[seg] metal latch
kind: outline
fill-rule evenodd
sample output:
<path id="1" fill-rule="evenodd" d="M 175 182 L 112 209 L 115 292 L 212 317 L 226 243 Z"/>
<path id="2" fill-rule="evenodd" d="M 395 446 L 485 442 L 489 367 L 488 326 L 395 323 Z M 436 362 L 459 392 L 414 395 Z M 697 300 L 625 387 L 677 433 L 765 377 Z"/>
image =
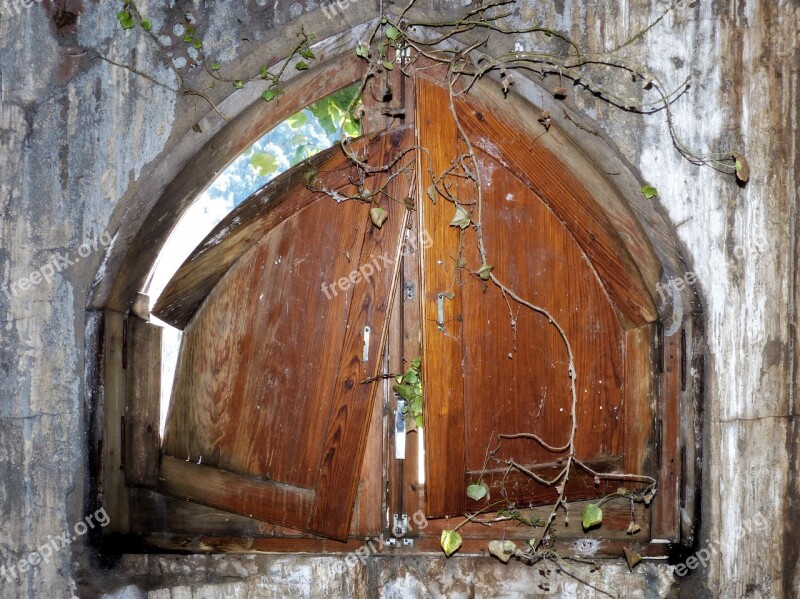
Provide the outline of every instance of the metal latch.
<path id="1" fill-rule="evenodd" d="M 365 326 L 363 332 L 363 347 L 362 362 L 367 363 L 369 360 L 370 338 L 371 330 L 370 326 Z"/>
<path id="2" fill-rule="evenodd" d="M 407 514 L 393 514 L 393 521 L 394 523 L 392 531 L 395 537 L 402 537 L 408 532 L 409 528 L 409 519 Z"/>

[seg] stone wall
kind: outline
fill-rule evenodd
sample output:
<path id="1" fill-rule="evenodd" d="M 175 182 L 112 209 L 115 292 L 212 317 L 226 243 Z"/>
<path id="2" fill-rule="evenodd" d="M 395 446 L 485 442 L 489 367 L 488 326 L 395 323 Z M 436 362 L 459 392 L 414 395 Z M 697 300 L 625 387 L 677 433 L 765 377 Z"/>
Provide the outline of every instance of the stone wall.
<path id="1" fill-rule="evenodd" d="M 708 348 L 703 381 L 706 389 L 701 541 L 718 547 L 708 568 L 698 568 L 689 579 L 670 587 L 653 564 L 628 575 L 620 564 L 604 568 L 602 575 L 626 596 L 745 597 L 788 598 L 800 595 L 796 508 L 799 434 L 793 417 L 797 410 L 797 237 L 798 85 L 800 4 L 795 0 L 687 0 L 623 51 L 676 85 L 691 74 L 693 87 L 673 105 L 675 126 L 686 142 L 702 151 L 742 149 L 754 173 L 746 189 L 710 168 L 692 165 L 673 149 L 663 114 L 644 116 L 623 112 L 594 97 L 577 94 L 573 102 L 636 172 L 659 189 L 658 207 L 673 225 L 704 303 Z M 169 180 L 214 131 L 192 129 L 194 123 L 219 120 L 203 98 L 176 94 L 174 76 L 138 31 L 122 32 L 114 16 L 122 3 L 76 1 L 0 2 L 0 316 L 0 564 L 11 565 L 83 519 L 86 504 L 89 406 L 85 370 L 92 367 L 85 350 L 96 334 L 86 306 L 100 304 L 138 223 Z M 0 597 L 116 597 L 439 596 L 536 596 L 544 579 L 539 570 L 474 558 L 375 558 L 365 567 L 347 568 L 342 558 L 317 556 L 127 556 L 112 564 L 100 561 L 79 539 L 12 581 L 0 577 Z M 322 39 L 344 32 L 358 39 L 357 25 L 377 16 L 380 0 L 350 0 L 344 11 L 328 18 L 315 2 L 275 0 L 225 2 L 180 2 L 168 12 L 159 2 L 139 3 L 157 33 L 165 36 L 182 11 L 197 17 L 207 53 L 218 56 L 224 68 L 271 63 L 285 54 L 301 24 Z M 521 0 L 517 18 L 567 32 L 588 48 L 600 51 L 619 45 L 661 15 L 668 3 L 662 0 Z M 600 596 L 598 592 L 551 572 L 553 597 Z M 256 97 L 219 86 L 208 94 L 233 114 Z M 435 20 L 472 2 L 417 0 L 417 11 Z M 760 512 L 769 524 L 742 536 L 740 523 Z M 181 72 L 189 83 L 202 77 L 198 68 Z"/>

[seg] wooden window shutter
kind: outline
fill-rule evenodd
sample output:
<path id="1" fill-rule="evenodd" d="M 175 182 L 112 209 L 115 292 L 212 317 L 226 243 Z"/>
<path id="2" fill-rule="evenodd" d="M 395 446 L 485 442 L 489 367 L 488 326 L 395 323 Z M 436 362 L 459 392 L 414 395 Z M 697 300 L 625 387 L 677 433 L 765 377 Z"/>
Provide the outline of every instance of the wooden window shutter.
<path id="1" fill-rule="evenodd" d="M 482 194 L 482 231 L 492 271 L 510 290 L 553 315 L 564 329 L 573 349 L 577 379 L 577 420 L 576 457 L 598 471 L 643 473 L 653 468 L 653 357 L 655 306 L 631 257 L 593 196 L 548 148 L 502 117 L 502 110 L 458 98 L 453 101 L 462 128 L 473 144 L 479 165 Z M 519 304 L 495 284 L 473 275 L 482 265 L 473 226 L 464 230 L 463 249 L 459 255 L 460 230 L 450 225 L 455 209 L 452 201 L 421 202 L 421 225 L 434 242 L 422 251 L 423 288 L 422 307 L 426 458 L 426 503 L 428 516 L 455 515 L 484 508 L 486 501 L 474 502 L 465 495 L 466 486 L 480 479 L 489 484 L 491 501 L 504 497 L 520 506 L 552 503 L 558 498 L 555 488 L 541 485 L 520 471 L 486 458 L 489 452 L 500 460 L 513 460 L 549 480 L 562 468 L 567 453 L 550 451 L 530 438 L 498 438 L 498 434 L 534 433 L 554 448 L 566 445 L 572 424 L 569 364 L 564 342 L 545 316 Z M 430 157 L 419 154 L 420 189 L 425 190 L 435 182 L 432 178 L 450 168 L 454 158 L 468 151 L 450 114 L 449 91 L 424 77 L 417 77 L 417 144 L 430 150 Z M 587 472 L 573 466 L 567 487 L 569 501 L 602 496 L 619 488 L 619 481 L 597 481 Z M 464 204 L 476 201 L 474 183 L 466 178 L 450 190 Z M 459 269 L 456 256 L 466 259 L 466 269 Z"/>
<path id="2" fill-rule="evenodd" d="M 176 273 L 152 313 L 184 331 L 160 461 L 158 488 L 161 492 L 209 506 L 336 539 L 347 539 L 376 386 L 361 382 L 380 373 L 391 296 L 395 287 L 407 210 L 401 202 L 383 201 L 389 218 L 380 230 L 370 222 L 369 203 L 338 201 L 309 187 L 352 195 L 358 192 L 351 178 L 356 172 L 338 145 L 308 160 L 267 185 L 226 217 Z M 413 179 L 414 152 L 402 153 L 413 144 L 411 130 L 402 127 L 375 138 L 351 143 L 353 152 L 367 151 L 377 165 L 400 157 L 410 168 L 390 182 L 387 191 L 392 197 L 405 197 Z M 388 179 L 384 173 L 371 180 L 377 187 Z"/>

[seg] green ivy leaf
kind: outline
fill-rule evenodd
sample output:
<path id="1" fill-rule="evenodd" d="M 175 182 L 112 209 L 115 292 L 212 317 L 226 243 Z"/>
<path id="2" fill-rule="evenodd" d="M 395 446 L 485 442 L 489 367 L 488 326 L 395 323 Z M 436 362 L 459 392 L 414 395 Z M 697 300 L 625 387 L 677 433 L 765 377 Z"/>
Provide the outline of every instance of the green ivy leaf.
<path id="1" fill-rule="evenodd" d="M 309 68 L 307 63 L 303 61 L 299 61 L 295 66 L 296 69 L 300 71 L 306 70 Z"/>
<path id="2" fill-rule="evenodd" d="M 195 32 L 195 27 L 192 25 L 188 25 L 186 29 L 187 33 L 191 35 L 193 35 Z"/>
<path id="3" fill-rule="evenodd" d="M 356 49 L 356 55 L 361 58 L 367 59 L 369 55 L 369 48 L 367 45 L 363 44 L 359 44 Z"/>
<path id="4" fill-rule="evenodd" d="M 456 203 L 456 211 L 454 216 L 450 223 L 450 226 L 458 227 L 463 230 L 467 228 L 471 223 L 469 212 L 462 206 Z"/>
<path id="5" fill-rule="evenodd" d="M 273 100 L 276 96 L 276 92 L 272 90 L 266 90 L 262 95 L 263 99 L 268 102 Z"/>
<path id="6" fill-rule="evenodd" d="M 130 12 L 126 10 L 117 13 L 117 17 L 122 28 L 126 30 L 133 28 L 135 26 L 135 22 Z"/>
<path id="7" fill-rule="evenodd" d="M 210 65 L 211 70 L 216 71 L 220 70 L 221 66 L 220 63 L 215 62 Z"/>
<path id="8" fill-rule="evenodd" d="M 516 544 L 509 540 L 502 541 L 496 540 L 494 541 L 490 541 L 488 545 L 488 550 L 490 554 L 500 559 L 503 563 L 507 563 L 514 554 L 517 548 Z"/>
<path id="9" fill-rule="evenodd" d="M 268 75 L 268 69 L 266 65 L 261 65 L 260 70 L 260 75 L 262 79 L 266 79 Z"/>
<path id="10" fill-rule="evenodd" d="M 202 46 L 202 40 L 196 39 L 193 44 L 194 48 L 196 49 L 200 49 Z"/>
<path id="11" fill-rule="evenodd" d="M 377 206 L 370 209 L 369 213 L 372 222 L 376 227 L 380 229 L 387 220 L 389 216 L 388 212 L 381 207 Z"/>
<path id="12" fill-rule="evenodd" d="M 443 530 L 441 534 L 440 544 L 445 553 L 449 557 L 462 546 L 462 537 L 457 531 Z"/>
<path id="13" fill-rule="evenodd" d="M 588 530 L 601 524 L 603 515 L 600 507 L 595 504 L 587 504 L 584 509 L 582 516 L 582 525 L 584 530 Z"/>
<path id="14" fill-rule="evenodd" d="M 245 84 L 244 81 L 240 80 L 238 80 L 233 83 L 234 88 L 238 90 L 243 88 Z"/>
<path id="15" fill-rule="evenodd" d="M 749 163 L 745 157 L 741 155 L 734 155 L 736 177 L 738 181 L 744 184 L 748 182 L 750 177 L 750 170 Z"/>
<path id="16" fill-rule="evenodd" d="M 411 366 L 414 370 L 419 371 L 421 367 L 421 360 L 419 357 L 412 360 Z"/>
<path id="17" fill-rule="evenodd" d="M 401 396 L 401 397 L 407 401 L 411 401 L 414 396 L 414 392 L 412 387 L 407 384 L 397 384 L 393 386 L 394 392 Z"/>
<path id="18" fill-rule="evenodd" d="M 485 263 L 481 267 L 476 273 L 481 279 L 485 281 L 490 279 L 491 272 L 494 270 L 494 267 Z"/>
<path id="19" fill-rule="evenodd" d="M 264 177 L 274 173 L 278 170 L 279 166 L 277 158 L 272 154 L 264 152 L 253 155 L 250 160 L 250 165 L 255 169 L 259 176 Z"/>
<path id="20" fill-rule="evenodd" d="M 641 190 L 643 194 L 646 199 L 652 199 L 658 196 L 658 192 L 656 188 L 648 184 L 643 186 Z"/>
<path id="21" fill-rule="evenodd" d="M 308 120 L 308 117 L 306 113 L 301 111 L 290 117 L 286 121 L 291 130 L 296 130 L 307 124 Z"/>
<path id="22" fill-rule="evenodd" d="M 394 66 L 394 65 L 391 61 L 383 60 L 382 64 L 385 69 L 389 71 L 393 70 Z"/>
<path id="23" fill-rule="evenodd" d="M 354 138 L 360 136 L 360 129 L 358 125 L 351 118 L 347 118 L 343 123 L 342 128 L 343 132 L 349 137 Z"/>
<path id="24" fill-rule="evenodd" d="M 474 501 L 479 501 L 484 498 L 487 494 L 487 487 L 483 484 L 472 484 L 467 487 L 466 493 L 468 497 Z"/>
<path id="25" fill-rule="evenodd" d="M 395 26 L 391 26 L 386 29 L 385 34 L 387 38 L 393 41 L 398 39 L 400 36 L 400 32 Z"/>
<path id="26" fill-rule="evenodd" d="M 304 58 L 309 60 L 314 59 L 316 58 L 314 54 L 310 49 L 306 48 L 300 50 L 300 55 Z"/>
<path id="27" fill-rule="evenodd" d="M 152 27 L 152 22 L 148 19 L 142 19 L 141 24 L 143 30 L 148 32 L 151 31 Z"/>
<path id="28" fill-rule="evenodd" d="M 182 37 L 183 41 L 187 43 L 191 43 L 193 41 L 193 37 L 192 35 L 187 33 L 187 34 Z"/>

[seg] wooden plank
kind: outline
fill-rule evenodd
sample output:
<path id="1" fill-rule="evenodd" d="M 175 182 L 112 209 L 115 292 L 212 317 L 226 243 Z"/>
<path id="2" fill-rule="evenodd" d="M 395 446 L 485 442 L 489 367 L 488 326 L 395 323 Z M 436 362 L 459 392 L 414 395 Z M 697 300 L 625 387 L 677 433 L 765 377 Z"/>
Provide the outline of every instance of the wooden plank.
<path id="1" fill-rule="evenodd" d="M 459 293 L 454 300 L 445 300 L 445 323 L 438 327 L 438 294 L 455 292 L 457 269 L 454 258 L 457 253 L 458 235 L 448 227 L 454 213 L 451 205 L 441 198 L 433 205 L 427 193 L 435 178 L 449 168 L 454 157 L 458 156 L 458 136 L 455 124 L 451 118 L 442 118 L 449 110 L 446 96 L 440 88 L 419 75 L 416 80 L 416 104 L 417 145 L 429 151 L 419 152 L 418 203 L 421 235 L 428 231 L 433 243 L 421 251 L 421 299 L 422 307 L 424 424 L 426 444 L 426 514 L 433 516 L 462 513 L 467 505 L 463 485 L 463 474 L 466 470 L 464 435 L 464 385 L 459 366 L 463 357 L 460 322 L 456 318 L 463 312 Z"/>
<path id="2" fill-rule="evenodd" d="M 352 292 L 334 285 L 353 268 L 349 254 L 359 254 L 368 221 L 368 206 L 355 202 L 338 203 L 317 193 L 315 202 L 280 222 L 237 263 L 210 294 L 185 331 L 164 444 L 166 454 L 252 476 L 263 477 L 309 489 L 315 487 L 338 363 Z M 297 243 L 301 239 L 314 239 L 314 244 Z M 291 196 L 298 199 L 305 190 Z M 297 444 L 301 430 L 303 443 Z"/>
<path id="3" fill-rule="evenodd" d="M 403 290 L 402 308 L 403 328 L 398 352 L 405 360 L 399 364 L 395 372 L 406 370 L 413 359 L 423 356 L 422 343 L 421 305 L 422 295 L 420 270 L 421 264 L 421 255 L 429 239 L 420 230 L 420 217 L 412 219 L 410 234 L 411 243 L 407 243 L 406 256 L 403 263 L 403 278 L 407 287 Z M 425 509 L 425 485 L 420 483 L 419 476 L 420 461 L 424 466 L 425 453 L 422 443 L 424 433 L 417 431 L 406 433 L 406 458 L 398 465 L 397 474 L 402 470 L 402 504 L 398 512 L 411 516 L 418 511 Z"/>
<path id="4" fill-rule="evenodd" d="M 319 199 L 319 195 L 306 187 L 320 173 L 325 173 L 326 186 L 330 189 L 341 189 L 343 193 L 354 193 L 350 185 L 351 163 L 339 146 L 334 146 L 292 169 L 283 176 L 274 179 L 256 192 L 225 217 L 193 252 L 166 286 L 152 312 L 155 316 L 177 328 L 184 329 L 199 306 L 234 263 L 270 231 L 292 216 Z M 371 153 L 379 150 L 379 139 L 369 143 L 363 138 L 353 143 L 355 151 L 362 151 L 366 144 Z"/>
<path id="5" fill-rule="evenodd" d="M 160 447 L 161 352 L 162 328 L 152 325 L 133 316 L 129 316 L 127 322 L 128 327 L 127 342 L 126 451 L 126 461 L 125 478 L 126 484 L 153 487 L 157 485 Z"/>
<path id="6" fill-rule="evenodd" d="M 627 331 L 625 337 L 625 377 L 624 392 L 625 454 L 624 469 L 625 473 L 656 475 L 655 469 L 656 453 L 654 433 L 656 425 L 656 406 L 655 398 L 657 393 L 653 346 L 655 342 L 656 327 L 652 324 Z"/>
<path id="7" fill-rule="evenodd" d="M 123 363 L 123 347 L 125 316 L 112 310 L 105 310 L 103 328 L 103 356 L 102 365 L 104 430 L 101 455 L 102 467 L 99 478 L 99 492 L 102 504 L 109 516 L 109 525 L 103 529 L 108 533 L 123 533 L 129 530 L 129 514 L 128 495 L 125 483 L 123 440 L 125 432 L 124 423 L 126 400 L 126 374 Z"/>
<path id="8" fill-rule="evenodd" d="M 642 201 L 640 186 L 635 184 L 635 196 L 626 199 L 609 175 L 626 169 L 619 162 L 618 154 L 603 144 L 602 137 L 581 121 L 580 115 L 575 114 L 561 101 L 551 100 L 555 107 L 547 107 L 551 115 L 551 123 L 545 135 L 543 126 L 537 120 L 543 108 L 533 105 L 517 93 L 505 94 L 495 80 L 481 78 L 471 89 L 468 95 L 469 101 L 491 113 L 499 120 L 512 124 L 520 137 L 535 141 L 536 145 L 542 146 L 563 165 L 563 170 L 576 175 L 598 205 L 635 263 L 652 298 L 656 298 L 656 284 L 661 281 L 663 267 L 654 243 L 663 244 L 662 234 L 670 239 L 668 248 L 658 247 L 662 251 L 667 248 L 672 255 L 664 256 L 668 262 L 676 258 L 674 242 L 669 229 L 650 201 Z M 542 101 L 551 102 L 549 98 L 543 96 Z M 589 153 L 598 146 L 603 148 Z M 653 242 L 654 233 L 658 234 Z"/>
<path id="9" fill-rule="evenodd" d="M 279 553 L 283 552 L 321 554 L 351 553 L 364 546 L 366 539 L 352 539 L 346 543 L 329 540 L 226 537 L 167 535 L 148 535 L 143 537 L 128 535 L 126 547 L 142 546 L 142 551 L 155 549 L 162 552 L 177 553 L 213 553 L 230 554 Z M 623 547 L 632 548 L 645 558 L 662 559 L 669 555 L 669 546 L 665 544 L 649 543 L 644 540 L 616 539 L 568 539 L 554 541 L 552 549 L 565 558 L 574 556 L 592 560 L 613 559 L 617 564 L 623 555 Z M 411 547 L 383 548 L 380 553 L 384 555 L 399 556 L 411 558 L 428 556 L 443 557 L 438 538 L 424 537 L 416 540 Z M 488 542 L 498 537 L 485 536 L 480 538 L 465 538 L 456 556 L 488 556 Z"/>
<path id="10" fill-rule="evenodd" d="M 301 489 L 228 472 L 221 469 L 179 459 L 169 456 L 162 456 L 158 491 L 183 499 L 256 518 L 260 518 L 301 530 L 306 528 L 314 499 L 313 491 Z"/>
<path id="11" fill-rule="evenodd" d="M 679 487 L 681 480 L 680 435 L 681 345 L 681 336 L 680 331 L 675 335 L 667 337 L 661 335 L 663 367 L 661 379 L 661 399 L 659 406 L 657 429 L 660 441 L 658 467 L 658 492 L 652 503 L 654 512 L 651 533 L 651 538 L 673 541 L 679 541 L 680 513 L 680 496 Z"/>
<path id="12" fill-rule="evenodd" d="M 386 198 L 381 204 L 388 214 L 388 219 L 381 229 L 369 227 L 356 268 L 381 260 L 381 265 L 370 278 L 365 277 L 354 289 L 338 371 L 337 382 L 316 489 L 316 505 L 308 530 L 342 540 L 346 538 L 350 522 L 356 487 L 342 482 L 353 479 L 351 472 L 361 467 L 368 430 L 368 424 L 377 383 L 365 385 L 361 382 L 380 373 L 388 328 L 389 312 L 398 278 L 401 252 L 407 217 L 406 205 Z M 413 187 L 415 153 L 410 153 L 399 163 L 397 172 L 405 172 L 390 183 L 387 192 L 388 198 L 404 198 Z M 408 129 L 393 129 L 383 136 L 381 151 L 376 158 L 378 164 L 387 164 L 390 158 L 412 144 Z M 363 361 L 365 327 L 371 328 L 368 361 Z M 381 187 L 384 175 L 375 178 L 374 184 Z"/>
<path id="13" fill-rule="evenodd" d="M 692 546 L 699 532 L 700 520 L 700 492 L 702 485 L 703 450 L 702 435 L 704 416 L 704 393 L 706 344 L 703 333 L 703 314 L 694 312 L 689 315 L 685 315 L 681 341 L 683 354 L 682 363 L 685 369 L 681 378 L 680 417 L 681 426 L 682 478 L 680 485 L 680 504 L 682 512 L 686 517 L 681 517 L 680 541 L 685 546 Z"/>
<path id="14" fill-rule="evenodd" d="M 455 103 L 465 131 L 475 145 L 522 177 L 526 184 L 542 198 L 573 235 L 592 263 L 623 320 L 629 327 L 638 327 L 657 319 L 657 313 L 653 299 L 643 280 L 640 272 L 619 235 L 610 222 L 603 209 L 577 177 L 546 146 L 537 143 L 539 135 L 533 138 L 524 135 L 514 122 L 507 122 L 473 101 L 459 100 Z"/>
<path id="15" fill-rule="evenodd" d="M 563 328 L 572 347 L 577 389 L 577 457 L 585 460 L 620 455 L 624 448 L 624 422 L 621 418 L 624 374 L 624 330 L 591 263 L 564 225 L 522 181 L 480 150 L 476 150 L 483 187 L 482 229 L 487 258 L 499 280 L 521 298 L 547 310 Z M 464 238 L 465 278 L 457 293 L 463 294 L 462 340 L 466 350 L 461 369 L 465 382 L 467 469 L 480 472 L 487 460 L 487 450 L 501 446 L 495 458 L 547 463 L 566 454 L 553 453 L 531 439 L 505 439 L 499 442 L 497 434 L 534 433 L 556 448 L 567 443 L 572 425 L 568 354 L 565 343 L 547 317 L 506 297 L 498 286 L 466 273 L 479 270 L 481 263 L 475 229 L 468 229 Z"/>

